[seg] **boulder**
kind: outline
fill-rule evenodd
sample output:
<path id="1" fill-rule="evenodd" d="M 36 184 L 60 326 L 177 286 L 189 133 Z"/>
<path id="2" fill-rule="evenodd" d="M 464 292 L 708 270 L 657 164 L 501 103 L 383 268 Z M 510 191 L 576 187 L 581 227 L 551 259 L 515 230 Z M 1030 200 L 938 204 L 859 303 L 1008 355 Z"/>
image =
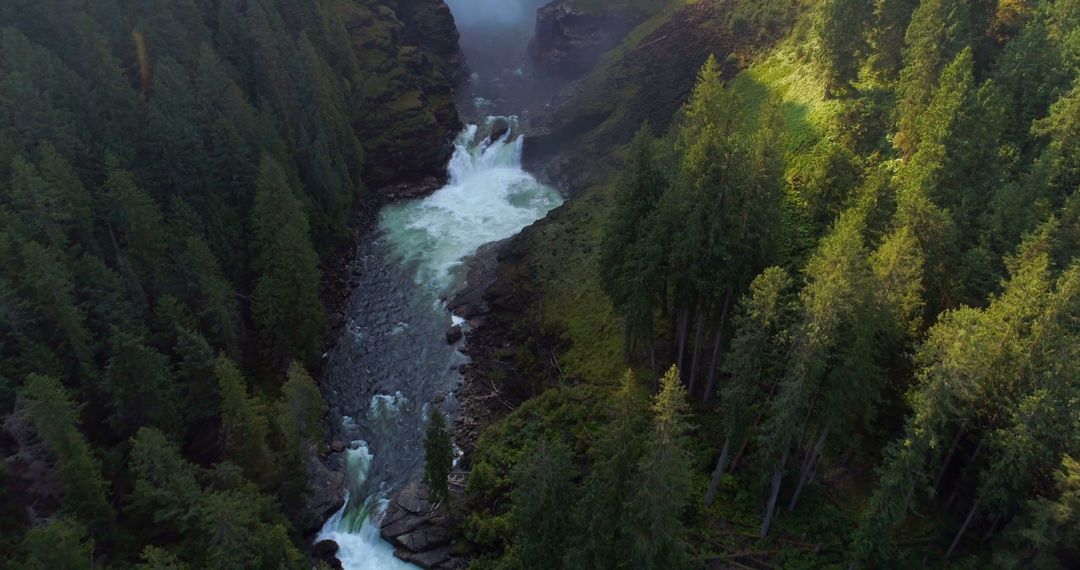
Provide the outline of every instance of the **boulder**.
<path id="1" fill-rule="evenodd" d="M 503 138 L 510 130 L 510 125 L 506 120 L 499 118 L 494 121 L 489 139 L 490 142 L 494 142 Z"/>
<path id="2" fill-rule="evenodd" d="M 407 535 L 426 523 L 428 519 L 426 515 L 417 515 L 407 513 L 388 525 L 381 526 L 381 534 L 393 543 L 404 546 L 398 538 Z"/>
<path id="3" fill-rule="evenodd" d="M 460 325 L 453 325 L 448 328 L 445 334 L 446 340 L 448 344 L 453 344 L 462 339 L 463 333 L 462 329 Z"/>
<path id="4" fill-rule="evenodd" d="M 313 547 L 313 553 L 317 558 L 325 559 L 335 556 L 339 549 L 339 544 L 332 540 L 323 540 L 316 543 Z"/>
<path id="5" fill-rule="evenodd" d="M 334 440 L 330 445 L 330 450 L 334 453 L 342 453 L 346 451 L 346 444 L 339 440 Z"/>
<path id="6" fill-rule="evenodd" d="M 326 520 L 339 510 L 345 504 L 345 472 L 330 469 L 324 462 L 319 460 L 315 446 L 312 444 L 310 451 L 305 452 L 305 460 L 311 492 L 308 496 L 304 517 L 300 524 L 303 531 L 308 534 L 313 534 L 318 531 Z"/>
<path id="7" fill-rule="evenodd" d="M 414 531 L 397 537 L 397 543 L 403 547 L 413 552 L 423 552 L 449 544 L 451 539 L 451 534 L 445 527 L 437 526 L 425 526 Z"/>

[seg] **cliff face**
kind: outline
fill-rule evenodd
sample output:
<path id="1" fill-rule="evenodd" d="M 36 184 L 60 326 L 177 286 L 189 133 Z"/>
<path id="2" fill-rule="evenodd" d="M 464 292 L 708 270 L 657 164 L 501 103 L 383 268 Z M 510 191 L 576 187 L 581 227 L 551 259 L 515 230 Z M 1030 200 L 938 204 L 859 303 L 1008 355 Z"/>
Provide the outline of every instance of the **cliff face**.
<path id="1" fill-rule="evenodd" d="M 534 63 L 545 73 L 569 78 L 579 76 L 589 71 L 604 52 L 614 47 L 639 23 L 648 15 L 643 10 L 612 7 L 599 10 L 590 8 L 581 2 L 573 0 L 556 0 L 537 11 L 535 35 L 530 45 L 530 54 Z"/>
<path id="2" fill-rule="evenodd" d="M 611 174 L 595 165 L 603 164 L 609 153 L 629 141 L 644 121 L 650 122 L 654 129 L 664 130 L 692 90 L 698 70 L 711 54 L 717 57 L 725 77 L 732 77 L 758 54 L 769 48 L 793 24 L 797 11 L 794 7 L 775 13 L 768 13 L 769 22 L 759 22 L 744 14 L 746 10 L 733 0 L 702 0 L 689 4 L 670 1 L 642 27 L 651 30 L 639 38 L 627 37 L 621 43 L 620 52 L 571 86 L 546 116 L 536 117 L 530 125 L 532 131 L 526 145 L 526 161 L 534 168 L 544 170 L 547 177 L 559 181 L 562 188 L 572 193 Z"/>
<path id="3" fill-rule="evenodd" d="M 356 104 L 364 108 L 354 127 L 365 148 L 367 157 L 365 179 L 369 186 L 378 187 L 393 182 L 420 180 L 430 176 L 441 177 L 452 150 L 451 141 L 460 128 L 460 121 L 454 103 L 456 86 L 464 75 L 464 62 L 460 52 L 458 34 L 452 14 L 443 0 L 340 0 L 336 7 L 349 36 L 364 82 L 358 86 Z"/>

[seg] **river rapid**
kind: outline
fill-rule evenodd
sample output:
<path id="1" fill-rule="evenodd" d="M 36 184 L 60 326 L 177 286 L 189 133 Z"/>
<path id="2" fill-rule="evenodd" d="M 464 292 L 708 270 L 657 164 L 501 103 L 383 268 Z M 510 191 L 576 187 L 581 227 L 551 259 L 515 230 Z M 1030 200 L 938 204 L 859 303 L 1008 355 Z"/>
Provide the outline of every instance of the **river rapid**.
<path id="1" fill-rule="evenodd" d="M 458 137 L 448 169 L 449 183 L 428 197 L 384 207 L 377 226 L 363 240 L 353 265 L 357 283 L 346 306 L 346 326 L 329 354 L 325 384 L 335 436 L 350 443 L 346 454 L 348 493 L 346 504 L 324 526 L 316 540 L 330 539 L 341 545 L 337 555 L 346 570 L 378 570 L 415 567 L 393 558 L 393 547 L 379 536 L 379 523 L 393 491 L 422 477 L 424 461 L 423 441 L 430 410 L 436 405 L 451 419 L 458 409 L 453 393 L 462 380 L 457 368 L 466 361 L 460 350 L 463 340 L 448 345 L 445 330 L 461 320 L 448 313 L 443 300 L 463 285 L 463 262 L 485 244 L 513 236 L 563 202 L 557 190 L 541 183 L 521 168 L 523 137 L 519 136 L 516 117 L 500 117 L 512 126 L 498 141 L 487 138 L 497 117 L 489 117 L 479 125 L 468 125 Z"/>

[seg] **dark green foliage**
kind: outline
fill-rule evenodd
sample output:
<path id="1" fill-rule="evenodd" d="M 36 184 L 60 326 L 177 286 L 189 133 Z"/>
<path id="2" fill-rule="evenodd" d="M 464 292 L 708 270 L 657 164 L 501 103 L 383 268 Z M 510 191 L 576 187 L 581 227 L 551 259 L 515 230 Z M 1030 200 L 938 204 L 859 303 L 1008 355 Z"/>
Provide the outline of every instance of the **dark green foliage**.
<path id="1" fill-rule="evenodd" d="M 34 570 L 53 570 L 59 568 L 80 568 L 89 566 L 93 558 L 94 541 L 89 537 L 85 526 L 68 517 L 60 517 L 31 529 L 27 534 L 22 545 L 25 555 L 19 567 Z"/>
<path id="2" fill-rule="evenodd" d="M 168 433 L 175 433 L 180 421 L 175 404 L 176 391 L 168 361 L 162 354 L 144 344 L 143 340 L 126 333 L 117 331 L 111 341 L 110 356 L 101 381 L 101 390 L 106 397 L 111 411 L 108 421 L 113 432 L 122 437 L 130 437 L 142 426 L 154 426 Z"/>
<path id="3" fill-rule="evenodd" d="M 78 565 L 54 562 L 52 567 L 130 567 L 281 567 L 301 564 L 292 542 L 298 536 L 276 513 L 283 510 L 299 521 L 307 490 L 305 459 L 322 445 L 325 407 L 317 386 L 301 365 L 315 363 L 326 334 L 321 299 L 320 254 L 330 254 L 351 235 L 346 222 L 375 168 L 366 163 L 364 148 L 389 149 L 391 169 L 372 178 L 380 185 L 403 171 L 425 176 L 445 167 L 445 141 L 458 127 L 450 79 L 459 73 L 453 20 L 437 0 L 404 3 L 316 1 L 105 0 L 90 2 L 12 0 L 0 3 L 0 420 L 10 415 L 20 392 L 19 414 L 46 405 L 58 408 L 30 414 L 45 446 L 19 436 L 0 438 L 5 464 L 15 465 L 3 486 L 19 497 L 11 544 L 33 524 L 54 515 L 72 516 L 86 527 L 95 547 Z M 189 461 L 231 475 L 228 495 L 194 498 L 189 491 L 208 492 L 207 483 Z M 175 469 L 188 491 L 167 500 L 148 491 L 147 481 L 162 485 L 165 469 Z M 111 504 L 126 507 L 114 531 Z M 194 516 L 214 525 L 203 537 Z M 39 459 L 29 470 L 19 453 Z M 416 105 L 406 108 L 397 102 L 416 96 Z M 48 447 L 48 458 L 33 455 Z"/>
<path id="4" fill-rule="evenodd" d="M 646 123 L 639 131 L 628 151 L 627 162 L 616 190 L 615 202 L 604 238 L 600 261 L 603 287 L 616 309 L 626 319 L 628 351 L 637 341 L 651 342 L 653 335 L 653 312 L 663 300 L 658 294 L 657 287 L 660 277 L 656 268 L 649 265 L 657 254 L 644 235 L 648 230 L 648 219 L 668 186 L 656 154 L 655 144 L 649 127 Z"/>
<path id="5" fill-rule="evenodd" d="M 525 450 L 513 476 L 516 485 L 513 495 L 512 520 L 518 532 L 516 544 L 513 552 L 524 568 L 554 568 L 561 567 L 566 545 L 571 537 L 569 504 L 573 504 L 571 479 L 573 475 L 570 450 L 565 444 L 556 440 L 541 440 Z"/>
<path id="6" fill-rule="evenodd" d="M 107 486 L 102 476 L 100 463 L 93 453 L 85 438 L 79 430 L 78 407 L 67 392 L 56 379 L 42 376 L 31 375 L 24 386 L 22 394 L 26 401 L 27 411 L 38 433 L 56 462 L 64 486 L 62 504 L 62 510 L 67 514 L 76 518 L 84 525 L 92 528 L 96 536 L 106 536 L 112 531 L 113 513 L 107 497 Z M 70 527 L 63 533 L 70 534 Z"/>
<path id="7" fill-rule="evenodd" d="M 865 56 L 868 48 L 866 28 L 872 19 L 874 6 L 872 0 L 825 0 L 819 8 L 820 12 L 815 27 L 815 35 L 818 42 L 819 54 L 817 59 L 823 71 L 828 93 L 847 91 L 850 83 L 857 78 L 861 58 Z"/>
<path id="8" fill-rule="evenodd" d="M 686 392 L 676 368 L 672 367 L 661 380 L 661 387 L 653 402 L 651 428 L 645 442 L 645 451 L 639 461 L 636 480 L 629 496 L 629 516 L 633 539 L 631 552 L 633 567 L 647 569 L 683 568 L 688 566 L 685 548 L 681 541 L 683 513 L 690 501 L 691 481 L 694 467 L 687 437 L 690 427 L 688 420 L 689 410 Z"/>
<path id="9" fill-rule="evenodd" d="M 594 448 L 595 461 L 592 470 L 583 483 L 582 498 L 574 515 L 575 536 L 571 537 L 571 548 L 566 557 L 567 568 L 633 568 L 633 551 L 635 539 L 629 519 L 632 511 L 626 499 L 640 483 L 636 472 L 644 447 L 643 435 L 647 429 L 644 401 L 632 374 L 627 372 L 621 386 L 612 396 L 612 419 L 603 430 Z"/>
<path id="10" fill-rule="evenodd" d="M 423 482 L 430 492 L 432 500 L 437 504 L 448 502 L 450 498 L 448 485 L 448 481 L 453 464 L 453 450 L 451 437 L 446 425 L 445 418 L 439 410 L 433 410 L 429 422 L 424 445 L 425 451 L 425 465 Z"/>
<path id="11" fill-rule="evenodd" d="M 263 410 L 264 404 L 257 398 L 249 395 L 246 380 L 233 362 L 222 355 L 217 361 L 214 368 L 221 400 L 221 424 L 222 444 L 225 456 L 242 468 L 246 477 L 252 481 L 267 482 L 273 475 L 273 456 L 268 446 L 269 424 Z"/>
<path id="12" fill-rule="evenodd" d="M 293 355 L 306 362 L 313 362 L 325 318 L 318 294 L 320 276 L 317 255 L 310 241 L 308 223 L 300 202 L 293 195 L 284 171 L 272 157 L 264 156 L 260 170 L 252 216 L 252 226 L 258 249 L 253 265 L 258 280 L 253 293 L 252 311 L 262 348 L 266 355 Z"/>

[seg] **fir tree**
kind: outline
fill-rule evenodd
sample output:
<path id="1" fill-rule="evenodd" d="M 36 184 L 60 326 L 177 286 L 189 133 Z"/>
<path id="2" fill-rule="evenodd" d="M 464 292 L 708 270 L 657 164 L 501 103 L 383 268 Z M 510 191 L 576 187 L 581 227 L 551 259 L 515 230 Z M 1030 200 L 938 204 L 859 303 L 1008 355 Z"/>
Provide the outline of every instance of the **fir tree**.
<path id="1" fill-rule="evenodd" d="M 449 504 L 450 497 L 448 485 L 448 481 L 453 465 L 453 451 L 450 433 L 447 428 L 445 418 L 438 409 L 432 411 L 428 426 L 424 445 L 425 451 L 425 466 L 423 482 L 428 489 L 433 503 L 438 504 Z"/>
<path id="2" fill-rule="evenodd" d="M 630 497 L 630 515 L 633 527 L 633 567 L 646 569 L 687 567 L 689 562 L 681 539 L 683 525 L 682 517 L 690 501 L 693 464 L 687 441 L 689 408 L 686 391 L 681 381 L 677 368 L 673 367 L 662 378 L 660 391 L 655 397 L 652 406 L 653 417 L 644 453 L 639 462 L 637 479 Z"/>

